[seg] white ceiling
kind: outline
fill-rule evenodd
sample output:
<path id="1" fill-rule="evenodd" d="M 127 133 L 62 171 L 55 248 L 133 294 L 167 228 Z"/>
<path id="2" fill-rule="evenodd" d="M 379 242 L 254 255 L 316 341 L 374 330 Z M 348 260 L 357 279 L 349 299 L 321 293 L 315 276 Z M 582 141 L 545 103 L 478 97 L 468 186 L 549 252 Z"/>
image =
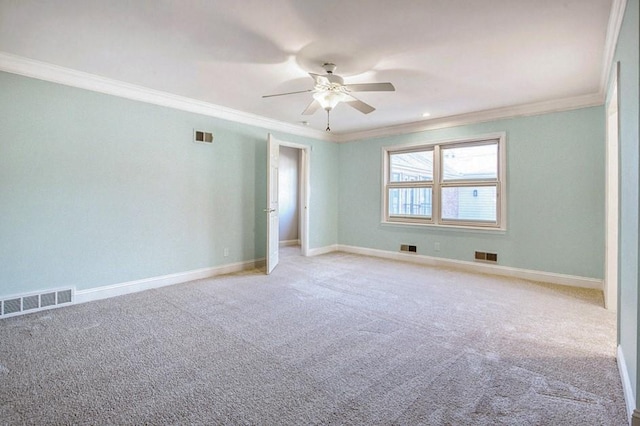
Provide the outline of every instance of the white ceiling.
<path id="1" fill-rule="evenodd" d="M 359 98 L 378 109 L 367 116 L 342 103 L 330 114 L 333 133 L 346 133 L 422 121 L 424 112 L 431 112 L 430 120 L 481 111 L 601 94 L 606 50 L 607 27 L 613 0 L 214 0 L 210 1 L 160 0 L 66 0 L 62 1 L 0 0 L 0 51 L 202 101 L 293 124 L 308 120 L 310 128 L 325 129 L 326 116 L 322 110 L 310 117 L 300 115 L 311 99 L 310 93 L 264 99 L 261 95 L 309 89 L 314 85 L 307 72 L 323 73 L 322 62 L 334 62 L 347 83 L 390 81 L 397 87 L 395 92 L 358 93 Z"/>

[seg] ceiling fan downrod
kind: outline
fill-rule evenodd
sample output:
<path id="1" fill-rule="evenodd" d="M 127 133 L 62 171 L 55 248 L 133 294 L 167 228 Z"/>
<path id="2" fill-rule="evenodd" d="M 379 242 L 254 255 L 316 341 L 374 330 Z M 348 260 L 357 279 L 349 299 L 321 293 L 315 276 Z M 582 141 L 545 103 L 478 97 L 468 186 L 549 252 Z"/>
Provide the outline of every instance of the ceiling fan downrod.
<path id="1" fill-rule="evenodd" d="M 327 113 L 327 125 L 326 132 L 330 132 L 331 131 L 330 127 L 329 118 L 330 113 L 330 109 L 326 109 Z"/>

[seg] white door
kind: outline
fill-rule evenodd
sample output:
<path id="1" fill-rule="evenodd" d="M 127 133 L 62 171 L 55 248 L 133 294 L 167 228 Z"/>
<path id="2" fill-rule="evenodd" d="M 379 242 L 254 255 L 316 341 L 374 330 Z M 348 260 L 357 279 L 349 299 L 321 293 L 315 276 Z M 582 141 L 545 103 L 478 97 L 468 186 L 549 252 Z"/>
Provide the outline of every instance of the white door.
<path id="1" fill-rule="evenodd" d="M 267 169 L 267 207 L 265 210 L 268 216 L 267 223 L 267 244 L 266 267 L 266 273 L 270 274 L 278 263 L 279 247 L 279 227 L 278 204 L 278 194 L 279 190 L 278 185 L 279 161 L 279 142 L 269 133 L 268 138 Z"/>

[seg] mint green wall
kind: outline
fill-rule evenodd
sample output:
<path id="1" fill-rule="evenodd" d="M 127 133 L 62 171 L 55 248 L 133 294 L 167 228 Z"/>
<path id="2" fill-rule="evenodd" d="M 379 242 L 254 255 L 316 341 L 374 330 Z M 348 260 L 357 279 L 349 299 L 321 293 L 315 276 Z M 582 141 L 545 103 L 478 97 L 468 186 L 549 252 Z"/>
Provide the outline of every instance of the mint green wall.
<path id="1" fill-rule="evenodd" d="M 619 252 L 619 343 L 625 358 L 632 387 L 636 400 L 636 406 L 640 408 L 640 396 L 637 388 L 640 381 L 638 341 L 638 325 L 640 321 L 638 285 L 640 281 L 638 264 L 640 255 L 639 222 L 639 192 L 640 176 L 639 171 L 640 155 L 638 143 L 639 139 L 640 59 L 639 49 L 640 41 L 639 23 L 640 19 L 639 0 L 628 0 L 614 59 L 620 62 L 619 92 L 620 154 L 620 209 L 619 232 L 620 237 Z"/>
<path id="2" fill-rule="evenodd" d="M 504 120 L 342 144 L 340 154 L 339 242 L 344 244 L 393 251 L 397 251 L 402 243 L 417 244 L 419 254 L 467 261 L 472 261 L 475 250 L 497 252 L 499 265 L 586 277 L 603 278 L 604 218 L 604 120 L 602 106 L 565 112 Z M 506 131 L 508 214 L 508 229 L 505 233 L 390 225 L 381 225 L 381 181 L 382 147 L 411 142 L 425 142 L 478 135 Z M 434 242 L 439 242 L 441 251 L 434 251 Z"/>
<path id="3" fill-rule="evenodd" d="M 268 130 L 0 72 L 0 273 L 0 297 L 59 286 L 84 289 L 264 257 L 266 241 L 266 138 Z M 278 138 L 313 146 L 311 157 L 312 182 L 310 247 L 320 247 L 337 243 L 337 146 L 331 143 L 280 134 Z M 192 128 L 214 131 L 214 145 L 201 145 L 192 142 Z M 231 252 L 227 258 L 222 255 L 225 246 Z"/>

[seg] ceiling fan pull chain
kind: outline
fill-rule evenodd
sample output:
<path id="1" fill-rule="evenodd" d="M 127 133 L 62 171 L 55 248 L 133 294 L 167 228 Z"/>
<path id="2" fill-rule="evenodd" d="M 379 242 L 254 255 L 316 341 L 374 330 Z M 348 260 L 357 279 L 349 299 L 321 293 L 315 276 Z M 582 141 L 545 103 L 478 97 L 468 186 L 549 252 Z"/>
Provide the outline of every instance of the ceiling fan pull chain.
<path id="1" fill-rule="evenodd" d="M 325 110 L 327 111 L 327 126 L 326 131 L 329 132 L 331 131 L 329 121 L 329 117 L 330 111 L 329 109 Z"/>

